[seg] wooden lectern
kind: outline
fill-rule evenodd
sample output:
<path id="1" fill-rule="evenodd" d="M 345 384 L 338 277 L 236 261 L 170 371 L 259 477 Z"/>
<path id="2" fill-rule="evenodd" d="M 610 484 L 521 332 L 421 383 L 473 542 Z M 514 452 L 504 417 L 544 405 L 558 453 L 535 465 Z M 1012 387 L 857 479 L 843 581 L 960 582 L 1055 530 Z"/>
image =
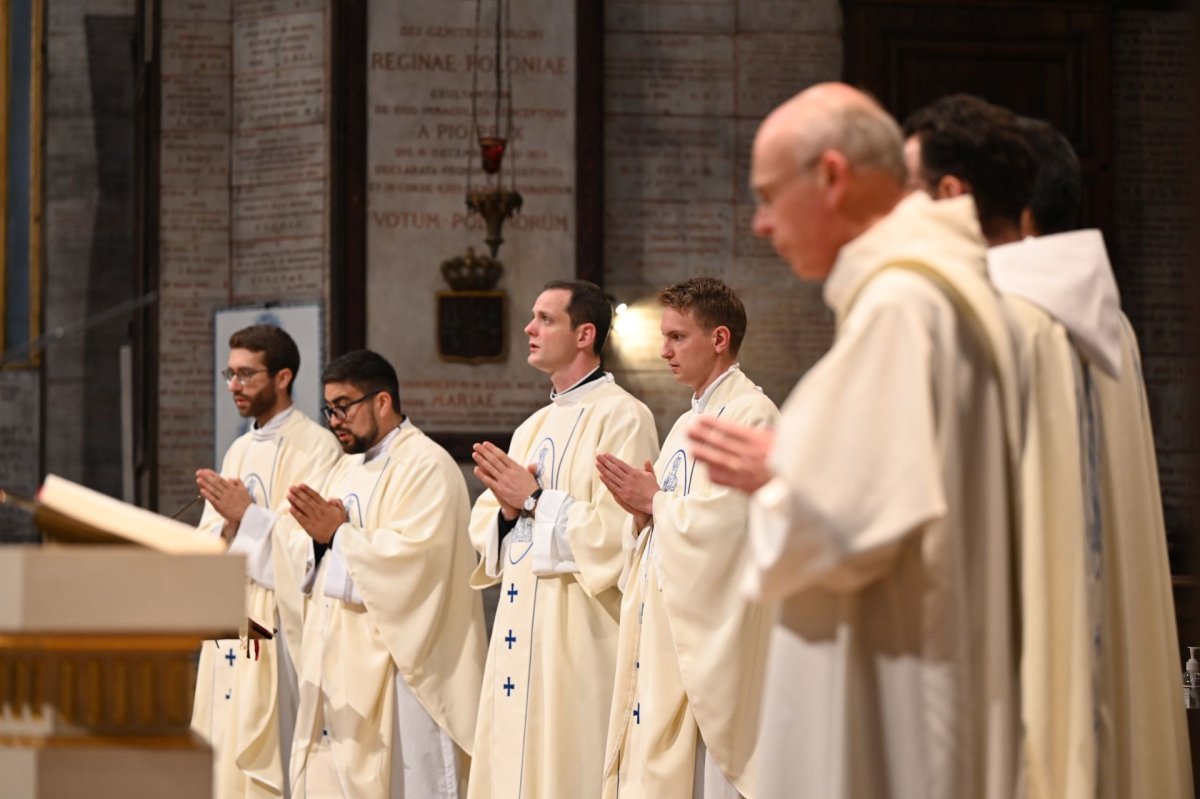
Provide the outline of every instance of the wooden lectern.
<path id="1" fill-rule="evenodd" d="M 244 598 L 245 565 L 243 557 L 220 554 L 170 554 L 132 546 L 46 546 L 0 546 L 0 795 L 36 799 L 115 799 L 212 797 L 212 754 L 190 731 L 195 654 L 204 639 L 235 638 L 245 621 Z"/>

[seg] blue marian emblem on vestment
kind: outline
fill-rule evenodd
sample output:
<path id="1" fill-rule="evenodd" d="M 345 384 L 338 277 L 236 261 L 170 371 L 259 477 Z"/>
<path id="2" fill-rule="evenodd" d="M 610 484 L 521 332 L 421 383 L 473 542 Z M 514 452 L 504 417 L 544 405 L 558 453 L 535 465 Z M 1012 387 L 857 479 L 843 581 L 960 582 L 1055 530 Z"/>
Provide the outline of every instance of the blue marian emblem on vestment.
<path id="1" fill-rule="evenodd" d="M 669 493 L 674 492 L 679 484 L 681 471 L 685 477 L 684 487 L 684 493 L 687 494 L 686 477 L 686 463 L 687 457 L 685 452 L 681 449 L 674 453 L 667 467 L 666 472 L 661 484 L 662 490 Z"/>
<path id="2" fill-rule="evenodd" d="M 352 525 L 360 529 L 364 527 L 363 514 L 361 506 L 361 501 L 357 493 L 349 493 L 343 500 L 348 519 Z"/>
<path id="3" fill-rule="evenodd" d="M 537 452 L 535 477 L 540 487 L 545 485 L 544 478 L 547 472 L 546 466 L 549 459 L 550 463 L 550 468 L 553 469 L 553 441 L 547 437 L 540 444 Z"/>
<path id="4" fill-rule="evenodd" d="M 515 526 L 510 535 L 511 539 L 514 543 L 526 543 L 532 541 L 533 520 L 531 516 L 522 515 L 518 519 Z"/>
<path id="5" fill-rule="evenodd" d="M 266 484 L 257 473 L 252 472 L 244 477 L 243 483 L 251 497 L 251 501 L 255 504 L 261 507 L 270 507 L 270 501 Z"/>

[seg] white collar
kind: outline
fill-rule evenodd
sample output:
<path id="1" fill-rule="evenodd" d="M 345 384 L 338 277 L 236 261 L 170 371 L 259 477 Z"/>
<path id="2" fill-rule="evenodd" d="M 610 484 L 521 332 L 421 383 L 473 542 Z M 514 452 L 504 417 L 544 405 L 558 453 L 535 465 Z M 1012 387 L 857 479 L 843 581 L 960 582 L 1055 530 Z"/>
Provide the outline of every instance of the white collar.
<path id="1" fill-rule="evenodd" d="M 401 430 L 412 426 L 408 417 L 405 417 L 401 424 L 394 428 L 382 439 L 370 448 L 364 454 L 364 463 L 368 463 L 380 456 L 390 445 L 400 433 Z"/>
<path id="2" fill-rule="evenodd" d="M 295 409 L 295 405 L 289 405 L 286 409 L 274 415 L 266 424 L 261 427 L 255 426 L 252 431 L 253 438 L 258 441 L 264 441 L 272 439 L 278 434 L 286 421 L 291 415 Z"/>
<path id="3" fill-rule="evenodd" d="M 602 367 L 598 366 L 568 388 L 561 392 L 556 391 L 552 389 L 550 396 L 551 401 L 556 404 L 572 404 L 598 386 L 615 381 L 611 373 L 605 372 L 601 377 L 589 380 Z"/>
<path id="4" fill-rule="evenodd" d="M 988 251 L 988 268 L 992 283 L 1003 293 L 1019 296 L 1037 305 L 1065 327 L 1083 358 L 1114 378 L 1119 377 L 1122 366 L 1120 303 L 1119 293 L 1100 230 L 1089 229 L 1025 239 L 1021 241 L 992 248 Z"/>
<path id="5" fill-rule="evenodd" d="M 736 362 L 714 380 L 710 384 L 699 397 L 694 394 L 691 400 L 692 411 L 696 414 L 703 413 L 712 396 L 720 385 L 736 371 L 740 370 L 740 364 Z"/>

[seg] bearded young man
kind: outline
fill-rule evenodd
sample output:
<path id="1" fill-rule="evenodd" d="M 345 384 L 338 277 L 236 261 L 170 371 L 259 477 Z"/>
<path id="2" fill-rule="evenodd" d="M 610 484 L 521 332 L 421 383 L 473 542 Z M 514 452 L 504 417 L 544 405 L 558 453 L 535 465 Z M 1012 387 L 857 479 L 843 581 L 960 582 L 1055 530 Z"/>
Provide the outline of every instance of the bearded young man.
<path id="1" fill-rule="evenodd" d="M 231 335 L 227 369 L 221 374 L 241 417 L 253 419 L 253 428 L 235 440 L 224 457 L 220 472 L 202 468 L 196 474 L 197 486 L 206 503 L 199 528 L 230 542 L 229 552 L 247 556 L 246 604 L 248 616 L 276 633 L 276 639 L 248 644 L 237 640 L 206 642 L 201 651 L 191 727 L 214 748 L 214 785 L 217 798 L 284 795 L 287 759 L 298 700 L 293 656 L 300 641 L 288 639 L 278 619 L 276 596 L 277 577 L 268 534 L 276 514 L 286 507 L 286 488 L 298 482 L 321 480 L 341 453 L 332 435 L 293 405 L 291 391 L 301 362 L 298 349 L 288 333 L 272 325 L 257 325 L 240 330 Z"/>
<path id="2" fill-rule="evenodd" d="M 485 647 L 482 604 L 467 582 L 476 562 L 466 532 L 469 501 L 463 473 L 447 452 L 421 432 L 401 411 L 397 376 L 391 364 L 379 354 L 362 349 L 336 358 L 324 370 L 325 415 L 345 453 L 319 490 L 303 483 L 289 489 L 290 516 L 274 528 L 275 557 L 291 561 L 304 583 L 284 593 L 280 604 L 292 624 L 303 624 L 299 679 L 300 700 L 291 763 L 292 797 L 458 799 L 463 791 L 465 759 L 471 752 Z"/>

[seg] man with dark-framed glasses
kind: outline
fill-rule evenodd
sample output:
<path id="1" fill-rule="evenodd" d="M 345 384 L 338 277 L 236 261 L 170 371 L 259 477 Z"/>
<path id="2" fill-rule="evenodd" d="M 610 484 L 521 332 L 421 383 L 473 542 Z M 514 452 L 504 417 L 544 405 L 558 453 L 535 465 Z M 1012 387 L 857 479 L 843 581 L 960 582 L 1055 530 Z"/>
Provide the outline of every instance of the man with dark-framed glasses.
<path id="1" fill-rule="evenodd" d="M 273 531 L 276 562 L 290 561 L 289 574 L 303 575 L 303 583 L 281 592 L 281 612 L 288 624 L 303 625 L 301 655 L 298 664 L 300 702 L 291 757 L 292 796 L 401 797 L 458 798 L 465 778 L 462 765 L 471 751 L 485 654 L 485 632 L 481 600 L 468 584 L 476 560 L 467 532 L 469 499 L 463 474 L 449 454 L 425 435 L 402 413 L 395 370 L 384 357 L 363 349 L 333 360 L 323 373 L 326 418 L 345 454 L 323 483 L 296 484 L 288 492 L 290 512 Z"/>
<path id="2" fill-rule="evenodd" d="M 246 604 L 248 616 L 276 633 L 276 639 L 249 644 L 240 640 L 206 641 L 201 652 L 191 727 L 214 747 L 214 793 L 219 799 L 256 795 L 264 789 L 285 792 L 286 764 L 298 700 L 293 654 L 298 653 L 299 641 L 288 640 L 279 621 L 276 606 L 276 572 L 268 533 L 278 514 L 286 507 L 286 489 L 295 483 L 321 480 L 342 453 L 331 433 L 293 405 L 291 391 L 301 362 L 297 345 L 287 333 L 274 325 L 254 325 L 231 335 L 227 368 L 218 375 L 242 417 L 254 420 L 251 429 L 235 440 L 224 457 L 220 472 L 203 468 L 196 472 L 197 487 L 206 502 L 199 528 L 228 540 L 230 552 L 247 556 Z"/>

